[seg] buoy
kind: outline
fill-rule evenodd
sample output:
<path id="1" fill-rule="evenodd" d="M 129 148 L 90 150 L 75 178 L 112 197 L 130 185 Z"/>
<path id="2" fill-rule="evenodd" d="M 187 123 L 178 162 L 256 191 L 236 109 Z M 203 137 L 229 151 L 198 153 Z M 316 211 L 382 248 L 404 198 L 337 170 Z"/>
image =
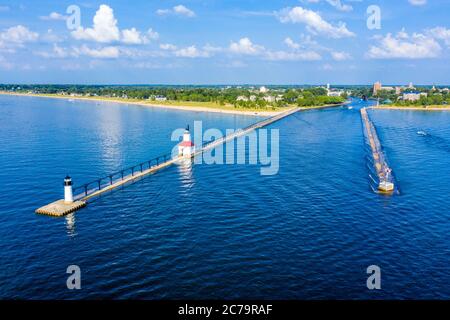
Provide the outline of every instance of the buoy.
<path id="1" fill-rule="evenodd" d="M 73 203 L 73 193 L 72 180 L 70 176 L 66 176 L 64 180 L 64 202 L 69 204 L 72 203 Z"/>

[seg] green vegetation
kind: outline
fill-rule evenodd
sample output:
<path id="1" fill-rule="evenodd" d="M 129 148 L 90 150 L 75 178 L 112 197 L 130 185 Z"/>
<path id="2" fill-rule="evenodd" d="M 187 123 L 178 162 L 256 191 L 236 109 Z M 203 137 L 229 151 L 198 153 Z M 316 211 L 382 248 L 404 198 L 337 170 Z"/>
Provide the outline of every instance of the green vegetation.
<path id="1" fill-rule="evenodd" d="M 436 107 L 443 106 L 443 107 L 447 106 L 450 101 L 450 94 L 448 89 L 442 89 L 426 87 L 412 88 L 413 89 L 400 87 L 399 95 L 395 90 L 379 90 L 375 96 L 373 93 L 373 87 L 362 87 L 352 90 L 352 96 L 359 97 L 365 97 L 379 100 L 381 104 L 387 104 L 395 106 L 403 106 L 407 107 L 422 106 L 431 106 Z"/>
<path id="2" fill-rule="evenodd" d="M 412 101 L 407 101 L 399 100 L 394 103 L 394 105 L 399 106 L 448 106 L 448 102 L 450 101 L 450 97 L 448 93 L 444 94 L 438 93 L 440 94 L 435 93 L 427 96 L 422 96 L 418 99 L 420 100 Z"/>
<path id="3" fill-rule="evenodd" d="M 154 101 L 158 104 L 173 105 L 205 106 L 225 109 L 230 108 L 246 110 L 276 110 L 281 108 L 297 106 L 302 107 L 322 106 L 343 103 L 347 98 L 346 92 L 339 96 L 327 96 L 327 89 L 320 87 L 303 88 L 297 87 L 275 87 L 265 90 L 259 90 L 259 87 L 243 86 L 234 87 L 214 86 L 123 86 L 71 85 L 0 85 L 0 90 L 9 92 L 67 96 L 72 96 L 113 99 L 125 99 L 129 101 Z"/>

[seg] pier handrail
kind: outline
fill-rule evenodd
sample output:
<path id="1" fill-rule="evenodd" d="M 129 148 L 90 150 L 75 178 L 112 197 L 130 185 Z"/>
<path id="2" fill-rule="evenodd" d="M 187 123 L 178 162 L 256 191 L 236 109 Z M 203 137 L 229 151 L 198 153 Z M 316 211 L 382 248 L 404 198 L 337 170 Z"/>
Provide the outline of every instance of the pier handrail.
<path id="1" fill-rule="evenodd" d="M 111 185 L 118 181 L 124 180 L 131 175 L 132 176 L 139 172 L 150 169 L 158 165 L 171 159 L 173 154 L 169 153 L 170 154 L 165 154 L 140 163 L 136 165 L 128 167 L 110 174 L 75 187 L 72 189 L 76 199 L 79 198 L 84 197 L 99 190 L 106 185 Z"/>

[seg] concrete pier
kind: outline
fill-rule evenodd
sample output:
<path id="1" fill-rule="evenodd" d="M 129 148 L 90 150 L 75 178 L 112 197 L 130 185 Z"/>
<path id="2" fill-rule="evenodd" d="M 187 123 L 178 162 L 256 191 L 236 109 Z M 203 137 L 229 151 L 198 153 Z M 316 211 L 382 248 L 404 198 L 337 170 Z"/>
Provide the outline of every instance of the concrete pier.
<path id="1" fill-rule="evenodd" d="M 86 202 L 84 201 L 76 201 L 71 203 L 67 203 L 63 200 L 58 200 L 36 210 L 36 213 L 46 215 L 57 217 L 61 217 L 76 211 L 86 206 Z"/>
<path id="2" fill-rule="evenodd" d="M 369 145 L 370 145 L 373 160 L 373 164 L 379 181 L 378 188 L 378 192 L 390 194 L 390 193 L 394 192 L 395 187 L 393 179 L 392 170 L 389 166 L 384 156 L 381 145 L 376 132 L 375 128 L 368 115 L 366 108 L 360 110 L 363 124 L 365 136 Z"/>
<path id="3" fill-rule="evenodd" d="M 68 203 L 63 200 L 59 200 L 38 209 L 34 212 L 41 214 L 60 217 L 78 210 L 86 206 L 88 200 L 118 188 L 141 178 L 147 175 L 152 174 L 177 162 L 178 161 L 187 158 L 184 156 L 176 156 L 162 163 L 139 172 L 133 173 L 115 182 L 113 182 L 111 177 L 111 183 L 103 188 L 99 188 L 91 192 L 87 192 L 83 195 L 74 195 L 75 202 Z M 226 136 L 204 146 L 197 148 L 190 158 L 192 158 L 203 153 L 204 151 L 212 149 L 230 140 L 237 138 L 257 129 L 267 126 L 301 110 L 300 108 L 294 108 L 267 119 L 261 121 L 241 130 L 237 130 L 235 133 Z"/>

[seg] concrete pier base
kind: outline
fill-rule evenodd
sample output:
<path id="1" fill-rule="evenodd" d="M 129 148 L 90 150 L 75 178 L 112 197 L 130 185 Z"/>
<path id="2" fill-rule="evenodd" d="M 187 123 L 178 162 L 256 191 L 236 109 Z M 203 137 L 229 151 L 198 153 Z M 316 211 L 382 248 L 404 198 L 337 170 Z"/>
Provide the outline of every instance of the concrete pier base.
<path id="1" fill-rule="evenodd" d="M 82 201 L 76 201 L 71 203 L 67 203 L 63 200 L 59 200 L 54 202 L 40 208 L 35 211 L 38 214 L 48 215 L 50 216 L 61 217 L 78 210 L 83 207 L 86 206 L 86 202 Z"/>

